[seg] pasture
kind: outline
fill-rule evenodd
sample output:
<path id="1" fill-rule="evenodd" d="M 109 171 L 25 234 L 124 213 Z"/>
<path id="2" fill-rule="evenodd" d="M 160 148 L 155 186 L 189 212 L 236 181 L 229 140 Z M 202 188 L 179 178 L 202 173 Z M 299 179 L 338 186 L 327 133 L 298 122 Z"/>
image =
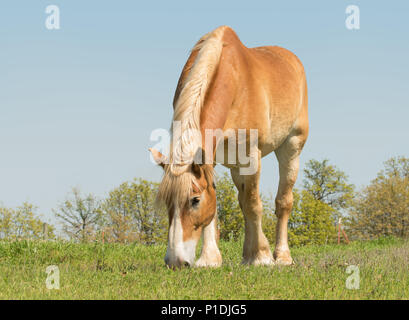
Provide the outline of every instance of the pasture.
<path id="1" fill-rule="evenodd" d="M 215 269 L 184 268 L 176 271 L 166 268 L 163 261 L 166 245 L 151 246 L 92 243 L 81 244 L 66 242 L 44 242 L 34 241 L 0 242 L 0 299 L 7 299 L 409 299 L 409 241 L 390 238 L 366 242 L 354 242 L 349 245 L 336 245 L 306 246 L 292 249 L 295 265 L 288 267 L 250 267 L 241 265 L 242 241 L 232 242 L 220 242 L 220 248 L 223 258 L 223 266 Z M 45 283 L 47 275 L 45 271 L 48 265 L 58 265 L 60 273 L 60 290 L 47 290 Z M 346 269 L 349 264 L 359 266 L 360 288 L 355 290 L 347 289 L 345 283 L 348 276 Z"/>

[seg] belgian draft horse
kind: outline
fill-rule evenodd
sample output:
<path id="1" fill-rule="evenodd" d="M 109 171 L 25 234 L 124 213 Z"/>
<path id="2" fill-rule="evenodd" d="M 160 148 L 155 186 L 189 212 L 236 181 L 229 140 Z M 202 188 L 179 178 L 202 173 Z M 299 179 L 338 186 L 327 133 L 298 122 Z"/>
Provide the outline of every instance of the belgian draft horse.
<path id="1" fill-rule="evenodd" d="M 169 219 L 168 244 L 165 261 L 169 267 L 190 266 L 221 266 L 222 260 L 218 245 L 218 235 L 214 173 L 216 151 L 223 141 L 222 153 L 228 156 L 230 145 L 240 145 L 238 131 L 245 129 L 246 133 L 253 129 L 257 130 L 257 140 L 253 150 L 248 133 L 244 139 L 246 154 L 255 160 L 255 171 L 243 175 L 244 164 L 239 161 L 225 161 L 221 164 L 230 169 L 231 175 L 238 192 L 238 200 L 245 219 L 245 236 L 243 250 L 243 263 L 253 265 L 292 264 L 287 237 L 287 226 L 293 202 L 292 189 L 296 181 L 299 167 L 299 157 L 308 135 L 307 88 L 305 72 L 301 62 L 292 52 L 277 46 L 267 46 L 252 48 L 244 46 L 234 31 L 226 26 L 222 26 L 202 37 L 193 48 L 180 76 L 173 101 L 174 108 L 171 147 L 168 157 L 154 149 L 150 149 L 154 160 L 164 169 L 164 176 L 159 188 L 158 199 L 167 206 Z M 262 202 L 259 195 L 260 165 L 261 158 L 274 151 L 279 164 L 279 185 L 275 201 L 277 221 L 275 250 L 272 256 L 268 242 L 262 230 Z M 195 248 L 202 234 L 203 245 L 200 257 L 195 263 Z M 222 138 L 213 136 L 205 141 L 209 130 L 223 132 Z M 198 130 L 202 137 L 183 134 L 189 130 Z M 177 131 L 174 124 L 180 124 Z"/>

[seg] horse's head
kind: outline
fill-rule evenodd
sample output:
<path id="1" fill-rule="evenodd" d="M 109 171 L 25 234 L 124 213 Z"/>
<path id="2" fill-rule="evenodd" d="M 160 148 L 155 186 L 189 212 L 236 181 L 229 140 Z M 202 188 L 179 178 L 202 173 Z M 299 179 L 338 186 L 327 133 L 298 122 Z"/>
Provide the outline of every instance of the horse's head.
<path id="1" fill-rule="evenodd" d="M 212 220 L 216 212 L 216 195 L 215 186 L 213 180 L 213 165 L 209 164 L 199 164 L 193 163 L 187 166 L 183 173 L 174 174 L 169 164 L 166 164 L 166 158 L 159 152 L 153 149 L 150 149 L 154 159 L 164 170 L 164 176 L 159 188 L 158 199 L 166 204 L 169 218 L 168 243 L 165 259 L 166 264 L 170 267 L 190 266 L 194 264 L 196 246 L 202 232 L 202 228 L 208 225 Z"/>

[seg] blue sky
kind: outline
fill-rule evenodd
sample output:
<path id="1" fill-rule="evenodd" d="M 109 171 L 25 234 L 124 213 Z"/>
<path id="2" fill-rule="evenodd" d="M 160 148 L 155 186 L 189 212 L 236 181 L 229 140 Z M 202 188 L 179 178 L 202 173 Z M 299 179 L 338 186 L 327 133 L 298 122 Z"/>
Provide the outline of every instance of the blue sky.
<path id="1" fill-rule="evenodd" d="M 348 174 L 351 182 L 359 187 L 368 183 L 382 167 L 382 162 L 392 156 L 401 155 L 409 156 L 409 79 L 409 41 L 408 2 L 404 1 L 227 1 L 165 1 L 161 2 L 53 0 L 2 0 L 0 5 L 0 202 L 7 206 L 17 206 L 26 200 L 38 206 L 41 213 L 52 220 L 51 209 L 64 200 L 73 185 L 101 197 L 122 182 L 138 177 L 159 181 L 162 171 L 150 163 L 147 148 L 155 144 L 148 139 L 152 130 L 169 127 L 172 113 L 171 103 L 178 77 L 191 47 L 204 34 L 220 25 L 230 25 L 247 46 L 280 45 L 295 52 L 305 66 L 309 89 L 310 135 L 302 155 L 301 170 L 307 160 L 327 158 Z M 275 156 L 271 155 L 263 160 L 262 188 L 263 192 L 275 192 L 278 178 Z M 61 29 L 50 31 L 45 28 L 45 7 L 51 3 L 60 7 Z M 361 29 L 352 31 L 345 28 L 345 10 L 348 4 L 359 5 Z"/>

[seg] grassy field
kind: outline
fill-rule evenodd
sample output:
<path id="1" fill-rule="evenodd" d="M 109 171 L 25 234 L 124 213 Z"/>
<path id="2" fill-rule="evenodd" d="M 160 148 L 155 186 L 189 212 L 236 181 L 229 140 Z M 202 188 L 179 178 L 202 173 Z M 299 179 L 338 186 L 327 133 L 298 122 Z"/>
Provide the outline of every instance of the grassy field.
<path id="1" fill-rule="evenodd" d="M 163 261 L 165 246 L 149 246 L 91 243 L 93 244 L 78 244 L 59 242 L 0 242 L 0 299 L 7 299 L 409 299 L 409 241 L 389 239 L 369 242 L 358 242 L 347 245 L 307 246 L 292 249 L 292 254 L 296 264 L 290 267 L 250 267 L 240 265 L 242 242 L 221 242 L 220 246 L 224 260 L 222 268 L 212 269 L 200 269 L 194 268 L 175 271 L 165 268 Z M 45 283 L 47 275 L 45 271 L 48 265 L 58 265 L 60 272 L 60 290 L 47 290 Z M 348 265 L 358 265 L 360 270 L 360 288 L 356 290 L 347 289 L 345 283 L 348 276 L 346 269 Z"/>

